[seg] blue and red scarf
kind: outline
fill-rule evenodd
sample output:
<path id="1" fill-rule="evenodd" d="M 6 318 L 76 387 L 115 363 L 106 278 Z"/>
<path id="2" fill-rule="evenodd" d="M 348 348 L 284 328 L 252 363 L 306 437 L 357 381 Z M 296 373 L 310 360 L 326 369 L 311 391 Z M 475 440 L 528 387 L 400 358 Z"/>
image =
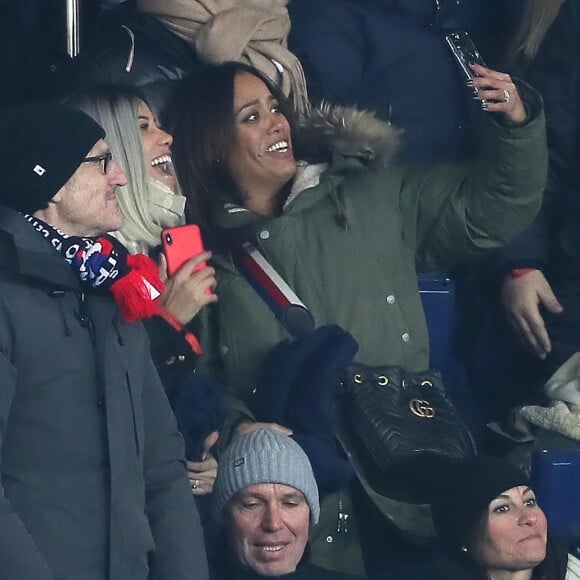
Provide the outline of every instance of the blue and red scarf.
<path id="1" fill-rule="evenodd" d="M 107 289 L 112 293 L 126 322 L 130 322 L 157 314 L 159 309 L 157 302 L 164 286 L 159 277 L 155 263 L 149 258 L 142 254 L 131 255 L 123 245 L 113 237 L 107 234 L 92 238 L 86 237 L 70 236 L 34 216 L 24 215 L 27 220 L 62 256 L 76 274 L 83 288 Z"/>
<path id="2" fill-rule="evenodd" d="M 157 315 L 161 317 L 177 331 L 183 332 L 193 351 L 200 355 L 201 349 L 195 336 L 185 330 L 181 322 L 164 309 L 159 306 L 158 299 L 165 287 L 159 276 L 157 266 L 153 260 L 144 254 L 130 254 L 124 246 L 112 236 L 107 234 L 95 237 L 81 237 L 68 235 L 34 216 L 24 215 L 25 219 L 49 242 L 71 267 L 76 274 L 83 288 L 109 290 L 113 296 L 125 321 L 131 322 Z"/>

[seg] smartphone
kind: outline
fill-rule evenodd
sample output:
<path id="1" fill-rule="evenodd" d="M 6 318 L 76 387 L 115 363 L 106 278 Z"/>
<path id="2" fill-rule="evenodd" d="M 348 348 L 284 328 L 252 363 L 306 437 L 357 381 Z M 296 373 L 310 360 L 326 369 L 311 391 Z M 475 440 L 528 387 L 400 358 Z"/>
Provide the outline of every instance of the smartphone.
<path id="1" fill-rule="evenodd" d="M 162 245 L 167 264 L 167 271 L 169 276 L 174 275 L 188 260 L 204 251 L 202 238 L 199 226 L 193 224 L 188 225 L 178 226 L 164 229 L 161 234 Z M 205 267 L 206 263 L 202 261 L 195 269 L 195 271 L 199 270 Z"/>
<path id="2" fill-rule="evenodd" d="M 481 56 L 477 48 L 467 32 L 456 32 L 445 35 L 445 40 L 459 65 L 466 79 L 471 80 L 477 75 L 469 68 L 469 63 L 479 64 L 486 67 L 485 62 Z"/>
<path id="3" fill-rule="evenodd" d="M 477 48 L 467 32 L 455 32 L 445 35 L 445 40 L 460 68 L 466 80 L 472 80 L 476 75 L 469 66 L 469 63 L 478 64 L 486 67 L 486 65 Z M 477 87 L 472 87 L 475 95 L 478 91 Z M 482 100 L 482 105 L 487 104 L 486 100 Z"/>

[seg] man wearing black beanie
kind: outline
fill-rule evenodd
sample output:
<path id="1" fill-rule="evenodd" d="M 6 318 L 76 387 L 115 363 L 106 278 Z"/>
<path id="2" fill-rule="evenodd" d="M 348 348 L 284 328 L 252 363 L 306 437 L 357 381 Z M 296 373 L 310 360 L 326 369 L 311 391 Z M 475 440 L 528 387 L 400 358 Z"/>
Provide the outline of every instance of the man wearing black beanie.
<path id="1" fill-rule="evenodd" d="M 207 579 L 207 570 L 200 524 L 183 464 L 183 444 L 150 356 L 146 336 L 140 323 L 125 323 L 116 302 L 118 282 L 133 273 L 125 250 L 106 234 L 121 227 L 123 219 L 117 206 L 116 189 L 127 182 L 122 169 L 112 160 L 103 129 L 83 113 L 60 105 L 23 105 L 0 110 L 0 265 L 0 577 L 12 580 L 88 580 Z M 157 290 L 143 283 L 141 287 L 152 294 Z"/>

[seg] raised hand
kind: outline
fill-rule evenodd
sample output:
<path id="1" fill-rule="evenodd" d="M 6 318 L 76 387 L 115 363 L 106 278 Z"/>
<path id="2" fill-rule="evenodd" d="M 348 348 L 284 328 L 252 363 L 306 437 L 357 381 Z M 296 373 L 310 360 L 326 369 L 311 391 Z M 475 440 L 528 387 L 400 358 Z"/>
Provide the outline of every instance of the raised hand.
<path id="1" fill-rule="evenodd" d="M 551 342 L 540 309 L 541 305 L 552 313 L 561 313 L 563 309 L 553 292 L 551 287 L 541 270 L 534 270 L 518 278 L 506 277 L 501 287 L 501 299 L 511 325 L 525 347 L 533 354 L 542 360 L 551 352 Z"/>
<path id="2" fill-rule="evenodd" d="M 487 102 L 481 106 L 487 112 L 503 114 L 510 123 L 519 124 L 525 122 L 527 115 L 525 108 L 516 86 L 509 74 L 496 71 L 492 69 L 476 64 L 469 65 L 476 75 L 469 85 L 478 90 L 473 99 L 481 101 L 485 100 Z"/>
<path id="3" fill-rule="evenodd" d="M 210 291 L 216 286 L 215 271 L 210 265 L 195 272 L 194 270 L 201 262 L 209 260 L 212 252 L 203 252 L 189 260 L 172 276 L 166 279 L 166 286 L 160 297 L 160 305 L 169 312 L 183 324 L 187 324 L 205 305 L 218 300 L 217 295 Z M 164 257 L 161 253 L 160 273 L 166 272 L 166 263 Z"/>

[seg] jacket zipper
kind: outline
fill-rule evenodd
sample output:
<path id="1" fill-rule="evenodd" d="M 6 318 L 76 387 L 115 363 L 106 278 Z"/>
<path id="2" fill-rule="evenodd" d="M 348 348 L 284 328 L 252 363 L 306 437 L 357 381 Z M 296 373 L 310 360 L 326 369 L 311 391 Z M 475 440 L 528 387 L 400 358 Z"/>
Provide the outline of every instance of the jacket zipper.
<path id="1" fill-rule="evenodd" d="M 79 321 L 82 327 L 87 328 L 92 342 L 96 345 L 96 337 L 93 322 L 91 318 L 88 310 L 88 306 L 86 302 L 86 296 L 85 292 L 81 292 L 78 296 L 79 304 Z"/>

